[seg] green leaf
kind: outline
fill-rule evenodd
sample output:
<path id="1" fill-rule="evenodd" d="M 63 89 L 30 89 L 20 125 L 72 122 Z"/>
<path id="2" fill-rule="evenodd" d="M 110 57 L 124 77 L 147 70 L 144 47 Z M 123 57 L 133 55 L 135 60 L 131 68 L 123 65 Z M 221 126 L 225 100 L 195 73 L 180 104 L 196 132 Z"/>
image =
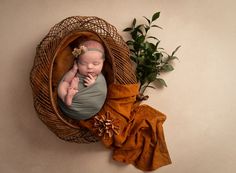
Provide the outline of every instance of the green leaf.
<path id="1" fill-rule="evenodd" d="M 133 46 L 134 50 L 138 52 L 140 48 L 140 44 L 136 41 Z"/>
<path id="2" fill-rule="evenodd" d="M 163 86 L 167 87 L 167 86 L 166 82 L 162 79 L 160 78 L 156 78 L 156 80 L 155 81 L 159 83 L 159 85 L 160 83 L 162 87 Z"/>
<path id="3" fill-rule="evenodd" d="M 149 31 L 150 27 L 148 26 L 143 27 L 145 28 L 145 32 L 147 33 Z"/>
<path id="4" fill-rule="evenodd" d="M 147 18 L 148 17 L 143 16 L 147 21 L 150 26 L 151 21 Z"/>
<path id="5" fill-rule="evenodd" d="M 146 38 L 142 35 L 138 37 L 137 38 L 136 40 L 138 44 L 143 43 L 145 39 Z"/>
<path id="6" fill-rule="evenodd" d="M 137 57 L 135 56 L 130 56 L 131 60 L 133 60 L 136 64 L 137 62 Z"/>
<path id="7" fill-rule="evenodd" d="M 156 66 L 157 65 L 161 64 L 160 63 L 160 60 L 162 56 L 160 52 L 155 52 L 151 55 L 155 58 L 156 63 L 155 61 Z"/>
<path id="8" fill-rule="evenodd" d="M 139 28 L 144 27 L 144 24 L 141 24 L 136 27 L 134 28 L 137 29 L 141 29 Z"/>
<path id="9" fill-rule="evenodd" d="M 152 54 L 156 49 L 156 48 L 154 44 L 152 43 L 148 43 L 148 49 Z"/>
<path id="10" fill-rule="evenodd" d="M 127 28 L 126 28 L 122 31 L 127 32 L 132 30 L 133 29 L 129 27 Z"/>
<path id="11" fill-rule="evenodd" d="M 169 60 L 174 60 L 175 59 L 179 60 L 178 57 L 174 56 L 169 56 Z"/>
<path id="12" fill-rule="evenodd" d="M 138 34 L 136 30 L 134 30 L 130 33 L 131 35 L 133 40 L 136 40 L 138 36 Z"/>
<path id="13" fill-rule="evenodd" d="M 153 36 L 149 36 L 146 38 L 151 38 L 159 41 L 159 39 Z"/>
<path id="14" fill-rule="evenodd" d="M 171 56 L 173 56 L 178 50 L 181 46 L 179 46 L 172 52 Z"/>
<path id="15" fill-rule="evenodd" d="M 155 28 L 163 29 L 163 28 L 157 25 L 151 25 L 151 27 L 157 27 Z"/>
<path id="16" fill-rule="evenodd" d="M 159 18 L 160 14 L 160 12 L 155 12 L 157 13 L 153 14 L 152 19 L 152 21 L 154 21 Z"/>
<path id="17" fill-rule="evenodd" d="M 125 43 L 128 45 L 133 45 L 134 43 L 135 42 L 130 40 Z"/>
<path id="18" fill-rule="evenodd" d="M 152 73 L 147 76 L 147 78 L 148 82 L 152 82 L 156 80 L 157 73 L 155 72 Z"/>
<path id="19" fill-rule="evenodd" d="M 164 48 L 160 48 L 162 47 L 158 48 L 160 50 L 164 50 Z"/>
<path id="20" fill-rule="evenodd" d="M 145 71 L 147 72 L 147 71 L 151 72 L 149 71 L 153 71 L 154 68 L 155 70 L 155 66 L 153 64 L 149 64 L 145 63 L 144 65 L 143 63 L 143 67 L 145 67 Z"/>
<path id="21" fill-rule="evenodd" d="M 155 46 L 155 48 L 156 50 L 160 42 L 160 40 L 158 40 Z"/>
<path id="22" fill-rule="evenodd" d="M 156 89 L 156 87 L 149 85 L 146 87 L 149 88 Z"/>
<path id="23" fill-rule="evenodd" d="M 133 29 L 134 28 L 136 24 L 136 18 L 134 18 L 132 24 Z"/>
<path id="24" fill-rule="evenodd" d="M 139 33 L 142 35 L 144 35 L 142 30 L 139 28 L 136 29 L 138 34 Z"/>
<path id="25" fill-rule="evenodd" d="M 161 67 L 161 71 L 166 72 L 173 71 L 174 70 L 173 66 L 169 64 L 166 64 Z"/>
<path id="26" fill-rule="evenodd" d="M 134 53 L 135 55 L 136 51 L 130 48 L 130 51 Z"/>

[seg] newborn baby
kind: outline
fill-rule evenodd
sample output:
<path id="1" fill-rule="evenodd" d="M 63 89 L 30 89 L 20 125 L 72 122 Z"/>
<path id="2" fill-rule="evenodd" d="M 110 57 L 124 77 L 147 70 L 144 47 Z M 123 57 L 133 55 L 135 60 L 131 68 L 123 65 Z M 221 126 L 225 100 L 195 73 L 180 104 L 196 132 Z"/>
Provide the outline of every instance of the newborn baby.
<path id="1" fill-rule="evenodd" d="M 79 44 L 78 48 L 74 48 L 72 53 L 77 59 L 74 63 L 73 67 L 65 74 L 59 84 L 58 89 L 58 103 L 63 113 L 70 117 L 74 119 L 81 120 L 87 119 L 93 116 L 99 112 L 105 101 L 107 92 L 107 87 L 105 79 L 102 73 L 101 73 L 105 56 L 104 49 L 101 43 L 97 41 L 93 40 L 88 40 Z"/>

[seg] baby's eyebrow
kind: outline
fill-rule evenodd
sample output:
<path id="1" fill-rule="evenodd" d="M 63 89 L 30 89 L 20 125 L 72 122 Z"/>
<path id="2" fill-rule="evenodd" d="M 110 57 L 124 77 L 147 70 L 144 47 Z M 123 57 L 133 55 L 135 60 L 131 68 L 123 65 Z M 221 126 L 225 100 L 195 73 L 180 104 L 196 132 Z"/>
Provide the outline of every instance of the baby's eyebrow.
<path id="1" fill-rule="evenodd" d="M 86 63 L 88 62 L 84 61 L 79 60 L 79 63 Z"/>

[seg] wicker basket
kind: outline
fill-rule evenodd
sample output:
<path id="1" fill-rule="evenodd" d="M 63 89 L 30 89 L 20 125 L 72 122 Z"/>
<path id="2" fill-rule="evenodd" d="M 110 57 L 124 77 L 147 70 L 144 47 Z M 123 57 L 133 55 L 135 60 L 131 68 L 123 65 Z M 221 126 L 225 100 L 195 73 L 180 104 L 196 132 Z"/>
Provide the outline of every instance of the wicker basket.
<path id="1" fill-rule="evenodd" d="M 40 119 L 46 124 L 48 128 L 60 138 L 66 141 L 81 143 L 89 143 L 98 141 L 98 139 L 86 129 L 80 126 L 79 125 L 78 121 L 69 118 L 63 115 L 58 107 L 57 100 L 57 86 L 59 81 L 65 72 L 72 66 L 73 62 L 70 45 L 79 38 L 84 36 L 95 39 L 101 40 L 105 47 L 106 55 L 103 72 L 107 81 L 108 85 L 112 83 L 123 84 L 133 84 L 137 82 L 132 66 L 129 55 L 129 49 L 123 39 L 117 32 L 116 28 L 102 19 L 97 17 L 78 16 L 74 16 L 65 19 L 51 28 L 49 32 L 37 47 L 34 63 L 30 75 L 30 81 L 33 92 L 34 106 Z"/>

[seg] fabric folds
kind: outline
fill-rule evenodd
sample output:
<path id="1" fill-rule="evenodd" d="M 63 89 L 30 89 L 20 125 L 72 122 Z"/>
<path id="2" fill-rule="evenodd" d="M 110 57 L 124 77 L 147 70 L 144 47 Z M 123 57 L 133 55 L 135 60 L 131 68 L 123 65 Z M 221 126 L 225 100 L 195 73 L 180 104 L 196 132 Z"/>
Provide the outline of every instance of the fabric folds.
<path id="1" fill-rule="evenodd" d="M 78 74 L 76 75 L 79 77 L 79 81 L 78 85 L 79 91 L 74 95 L 71 106 L 67 106 L 59 97 L 58 100 L 58 104 L 62 112 L 69 117 L 78 120 L 87 119 L 93 116 L 99 112 L 104 103 L 106 99 L 107 91 L 107 86 L 106 81 L 103 75 L 99 74 L 94 84 L 88 87 L 84 86 L 84 78 L 86 77 Z M 89 98 L 93 98 L 94 99 L 89 99 Z"/>
<path id="2" fill-rule="evenodd" d="M 164 114 L 153 108 L 147 105 L 139 105 L 136 101 L 136 97 L 138 94 L 138 84 L 121 85 L 117 84 L 112 84 L 108 86 L 107 100 L 101 111 L 94 117 L 87 120 L 80 121 L 81 125 L 89 129 L 100 138 L 102 143 L 107 147 L 113 150 L 113 159 L 128 164 L 132 164 L 139 169 L 145 171 L 151 171 L 163 166 L 171 163 L 171 161 L 166 144 L 162 125 L 166 118 Z"/>

